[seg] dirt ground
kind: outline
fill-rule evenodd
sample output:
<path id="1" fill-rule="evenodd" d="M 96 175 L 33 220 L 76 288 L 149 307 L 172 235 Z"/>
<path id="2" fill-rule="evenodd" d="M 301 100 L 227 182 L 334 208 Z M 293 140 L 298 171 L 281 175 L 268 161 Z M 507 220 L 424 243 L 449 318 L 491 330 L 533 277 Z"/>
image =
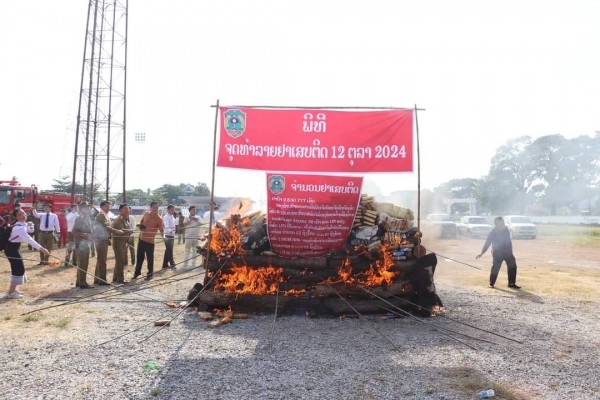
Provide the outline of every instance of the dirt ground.
<path id="1" fill-rule="evenodd" d="M 537 240 L 513 240 L 513 246 L 518 265 L 517 281 L 523 288 L 518 291 L 506 288 L 507 277 L 505 265 L 501 269 L 496 289 L 489 289 L 487 285 L 492 256 L 489 251 L 479 261 L 474 258 L 480 251 L 484 240 L 463 238 L 447 240 L 424 238 L 423 243 L 429 251 L 438 254 L 438 264 L 435 279 L 442 295 L 447 292 L 450 303 L 445 305 L 457 315 L 461 311 L 456 299 L 474 292 L 491 300 L 495 313 L 514 312 L 507 304 L 506 298 L 516 298 L 526 304 L 558 303 L 566 305 L 556 312 L 572 314 L 577 319 L 595 318 L 588 313 L 600 299 L 600 250 L 595 243 L 588 241 L 580 243 L 575 239 L 540 236 Z M 106 287 L 84 290 L 74 288 L 76 269 L 57 266 L 37 266 L 38 252 L 24 250 L 23 255 L 26 260 L 26 270 L 30 281 L 20 289 L 27 294 L 22 300 L 0 300 L 0 331 L 5 343 L 18 343 L 23 350 L 34 349 L 46 344 L 51 346 L 79 341 L 83 332 L 96 329 L 99 333 L 104 329 L 102 320 L 110 316 L 100 309 L 92 307 L 90 303 L 68 305 L 41 310 L 31 314 L 24 313 L 59 304 L 58 299 L 64 301 L 105 291 Z M 156 274 L 155 281 L 163 280 L 164 285 L 155 287 L 153 295 L 161 294 L 163 299 L 184 300 L 188 290 L 199 278 L 196 270 L 176 277 L 189 280 L 168 281 L 173 272 L 167 271 Z M 3 253 L 0 262 L 0 289 L 4 291 L 8 286 L 10 275 L 9 265 Z M 511 390 L 508 384 L 498 399 L 525 399 L 530 397 Z M 468 378 L 460 374 L 444 377 L 458 385 L 467 385 L 469 390 L 474 389 L 464 381 Z M 118 317 L 125 323 L 136 323 L 143 322 L 140 316 L 124 314 Z M 155 257 L 155 269 L 160 268 L 164 246 L 157 243 Z M 175 262 L 183 259 L 183 244 L 175 244 Z M 112 276 L 113 254 L 109 248 L 109 281 Z M 55 249 L 53 255 L 62 260 L 64 256 L 64 249 Z M 571 354 L 567 350 L 555 356 L 559 359 L 568 358 Z M 130 279 L 134 268 L 128 265 L 125 279 Z M 95 259 L 90 259 L 90 272 L 94 271 Z M 80 386 L 78 391 L 85 391 L 88 386 Z M 567 348 L 576 348 L 577 344 L 573 342 Z M 594 386 L 593 390 L 600 394 L 600 388 Z M 24 337 L 29 338 L 25 342 L 18 339 Z M 544 358 L 545 354 L 539 353 L 537 357 Z M 525 314 L 514 318 L 526 318 Z M 149 307 L 153 300 L 147 299 Z M 549 326 L 543 328 L 549 330 L 554 329 Z M 90 283 L 94 278 L 88 277 Z"/>

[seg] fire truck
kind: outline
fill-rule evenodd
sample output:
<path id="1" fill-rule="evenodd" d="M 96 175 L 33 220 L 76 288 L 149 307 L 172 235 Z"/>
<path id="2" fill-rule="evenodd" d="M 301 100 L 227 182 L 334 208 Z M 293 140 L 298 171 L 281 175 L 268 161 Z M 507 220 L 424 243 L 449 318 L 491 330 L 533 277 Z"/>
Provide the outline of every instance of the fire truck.
<path id="1" fill-rule="evenodd" d="M 55 213 L 62 208 L 66 209 L 71 207 L 71 195 L 67 193 L 63 193 L 46 191 L 39 191 L 35 185 L 27 186 L 21 185 L 17 180 L 0 180 L 0 216 L 5 216 L 14 210 L 15 204 L 19 204 L 24 211 L 29 211 L 35 202 L 38 206 L 41 207 L 45 204 L 51 204 Z M 79 202 L 79 196 L 75 196 L 75 202 Z"/>

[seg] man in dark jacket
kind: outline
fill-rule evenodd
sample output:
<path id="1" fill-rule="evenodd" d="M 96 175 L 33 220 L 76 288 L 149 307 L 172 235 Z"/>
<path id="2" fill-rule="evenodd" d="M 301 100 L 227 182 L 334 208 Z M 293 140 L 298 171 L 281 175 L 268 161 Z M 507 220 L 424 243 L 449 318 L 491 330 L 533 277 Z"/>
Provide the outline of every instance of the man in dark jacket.
<path id="1" fill-rule="evenodd" d="M 522 288 L 516 284 L 517 267 L 516 260 L 513 254 L 510 232 L 506 226 L 502 217 L 498 217 L 494 219 L 495 228 L 489 234 L 480 254 L 475 257 L 478 259 L 487 251 L 491 244 L 492 248 L 493 265 L 492 263 L 489 285 L 493 289 L 495 284 L 502 262 L 506 262 L 508 273 L 508 288 L 518 289 Z"/>

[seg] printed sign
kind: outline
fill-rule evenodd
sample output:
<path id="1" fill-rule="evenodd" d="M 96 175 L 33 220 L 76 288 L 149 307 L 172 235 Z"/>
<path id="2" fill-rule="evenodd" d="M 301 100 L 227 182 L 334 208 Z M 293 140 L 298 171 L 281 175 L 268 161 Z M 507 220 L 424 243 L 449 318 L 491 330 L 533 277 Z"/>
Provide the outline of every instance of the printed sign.
<path id="1" fill-rule="evenodd" d="M 350 233 L 360 199 L 362 177 L 354 177 L 311 175 L 274 174 L 268 173 L 267 178 L 268 210 L 268 233 L 272 249 L 277 254 L 285 258 L 317 257 L 336 252 L 343 247 Z"/>
<path id="2" fill-rule="evenodd" d="M 398 172 L 413 172 L 413 110 L 355 111 L 295 109 L 224 108 L 220 108 L 220 137 L 217 166 L 224 167 L 271 171 L 363 173 Z"/>

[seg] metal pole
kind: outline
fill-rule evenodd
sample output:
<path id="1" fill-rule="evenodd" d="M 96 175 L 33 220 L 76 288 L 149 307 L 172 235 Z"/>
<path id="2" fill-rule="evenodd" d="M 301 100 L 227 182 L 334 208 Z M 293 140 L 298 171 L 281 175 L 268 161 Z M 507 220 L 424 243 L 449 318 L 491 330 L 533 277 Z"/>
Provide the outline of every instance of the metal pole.
<path id="1" fill-rule="evenodd" d="M 88 15 L 86 25 L 86 32 L 84 42 L 84 51 L 83 56 L 81 77 L 80 84 L 80 90 L 78 106 L 78 110 L 76 130 L 75 146 L 74 155 L 72 180 L 71 191 L 71 203 L 75 203 L 75 191 L 76 179 L 77 163 L 77 159 L 79 140 L 79 132 L 81 116 L 81 108 L 83 93 L 83 88 L 85 69 L 85 59 L 87 48 L 87 39 L 89 27 L 92 0 L 89 1 L 88 8 Z"/>
<path id="2" fill-rule="evenodd" d="M 124 74 L 124 82 L 123 105 L 123 159 L 122 164 L 123 162 L 122 202 L 125 203 L 126 201 L 126 103 L 127 81 L 127 47 L 128 39 L 127 41 L 128 27 L 128 0 L 126 0 L 125 19 L 125 51 Z"/>
<path id="3" fill-rule="evenodd" d="M 399 107 L 372 107 L 350 106 L 281 106 L 265 105 L 261 106 L 251 105 L 252 106 L 244 105 L 228 105 L 227 107 L 250 108 L 260 108 L 271 109 L 269 108 L 278 109 L 360 109 L 383 110 L 413 110 L 413 108 Z M 423 109 L 418 109 L 421 111 L 426 111 Z M 215 108 L 215 105 L 210 106 Z"/>
<path id="4" fill-rule="evenodd" d="M 207 272 L 210 258 L 210 247 L 212 236 L 212 230 L 214 203 L 214 195 L 215 175 L 216 157 L 217 135 L 218 127 L 219 105 L 219 101 L 217 98 L 214 123 L 213 146 L 212 173 L 211 183 L 210 204 L 209 226 L 208 237 L 207 256 L 205 262 Z M 205 286 L 208 279 L 208 272 L 205 276 Z"/>
<path id="5" fill-rule="evenodd" d="M 108 200 L 109 196 L 110 167 L 110 152 L 111 134 L 112 112 L 112 93 L 113 77 L 114 55 L 114 45 L 116 5 L 116 0 L 114 0 L 113 5 L 113 12 L 111 46 L 110 66 L 109 89 L 108 112 L 107 135 L 107 147 L 106 182 L 105 199 Z"/>
<path id="6" fill-rule="evenodd" d="M 93 27 L 92 46 L 90 64 L 90 74 L 88 96 L 87 118 L 86 125 L 86 143 L 85 148 L 84 171 L 83 191 L 82 196 L 84 201 L 86 197 L 87 185 L 87 180 L 88 168 L 87 170 L 89 147 L 90 121 L 91 115 L 91 96 L 93 84 L 93 72 L 95 49 L 96 29 L 97 23 L 98 4 L 96 0 L 95 4 L 94 21 Z"/>
<path id="7" fill-rule="evenodd" d="M 416 133 L 416 138 L 417 160 L 417 176 L 418 180 L 417 185 L 417 230 L 420 231 L 420 226 L 421 204 L 421 180 L 420 157 L 420 140 L 419 133 L 418 116 L 417 111 L 418 109 L 415 103 L 414 110 L 415 121 Z"/>
<path id="8" fill-rule="evenodd" d="M 94 104 L 94 121 L 92 149 L 92 163 L 90 185 L 90 197 L 92 204 L 95 196 L 95 166 L 96 156 L 97 140 L 98 118 L 98 103 L 100 87 L 101 67 L 103 43 L 104 12 L 105 8 L 105 0 L 102 0 L 101 15 L 100 36 L 99 41 L 98 62 L 96 74 L 96 90 Z"/>

